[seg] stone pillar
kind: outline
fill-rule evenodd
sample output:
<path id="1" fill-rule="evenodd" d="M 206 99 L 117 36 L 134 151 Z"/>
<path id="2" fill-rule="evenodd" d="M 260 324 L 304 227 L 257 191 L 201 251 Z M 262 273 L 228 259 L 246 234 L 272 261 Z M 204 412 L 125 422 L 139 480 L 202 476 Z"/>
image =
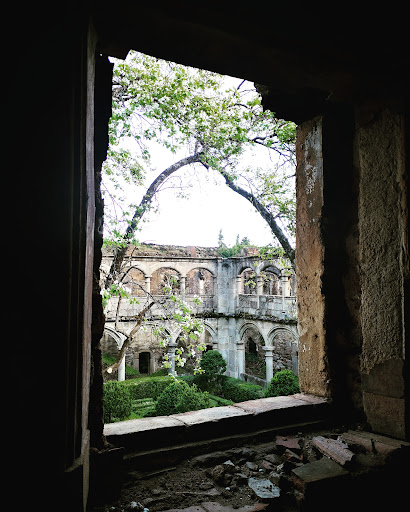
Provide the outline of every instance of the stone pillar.
<path id="1" fill-rule="evenodd" d="M 125 379 L 125 354 L 122 359 L 118 368 L 118 381 L 124 381 Z"/>
<path id="2" fill-rule="evenodd" d="M 286 312 L 286 306 L 285 297 L 287 296 L 288 288 L 288 277 L 283 269 L 281 273 L 282 293 L 282 312 L 285 316 Z"/>
<path id="3" fill-rule="evenodd" d="M 282 295 L 287 297 L 290 296 L 290 277 L 287 273 L 287 270 L 282 270 L 281 276 L 282 284 Z"/>
<path id="4" fill-rule="evenodd" d="M 266 347 L 266 346 L 262 348 L 265 352 L 266 372 L 266 381 L 268 385 L 270 381 L 273 377 L 273 353 L 274 347 Z"/>
<path id="5" fill-rule="evenodd" d="M 180 292 L 181 296 L 183 296 L 185 295 L 186 285 L 186 276 L 181 276 L 180 279 Z"/>
<path id="6" fill-rule="evenodd" d="M 171 363 L 171 367 L 168 370 L 168 375 L 176 376 L 175 365 L 175 352 L 177 345 L 178 344 L 173 341 L 172 341 L 168 343 L 168 348 L 169 362 Z"/>
<path id="7" fill-rule="evenodd" d="M 242 291 L 243 293 L 242 286 L 242 276 L 237 276 L 236 279 L 236 306 L 239 307 L 239 296 Z"/>
<path id="8" fill-rule="evenodd" d="M 242 340 L 237 340 L 236 343 L 237 365 L 237 378 L 241 379 L 241 374 L 245 374 L 245 342 Z"/>
<path id="9" fill-rule="evenodd" d="M 150 286 L 151 276 L 145 276 L 145 291 L 148 293 L 150 293 Z"/>
<path id="10" fill-rule="evenodd" d="M 256 293 L 258 296 L 263 294 L 263 276 L 259 275 L 257 275 L 255 276 L 256 282 Z"/>
<path id="11" fill-rule="evenodd" d="M 216 312 L 217 311 L 218 305 L 218 285 L 217 276 L 213 276 L 213 308 Z"/>

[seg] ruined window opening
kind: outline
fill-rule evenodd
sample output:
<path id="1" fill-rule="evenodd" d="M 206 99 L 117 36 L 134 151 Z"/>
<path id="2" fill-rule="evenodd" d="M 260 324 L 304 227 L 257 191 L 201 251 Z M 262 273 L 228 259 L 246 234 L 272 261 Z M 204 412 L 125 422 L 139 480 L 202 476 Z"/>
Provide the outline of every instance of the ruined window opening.
<path id="1" fill-rule="evenodd" d="M 185 276 L 176 270 L 171 268 L 162 268 L 154 272 L 149 276 L 150 284 L 150 292 L 154 295 L 161 295 L 162 287 L 171 283 L 173 293 L 188 295 L 213 296 L 215 293 L 215 285 L 214 276 L 206 269 L 201 268 L 193 269 L 191 274 L 189 273 Z M 265 269 L 266 276 L 259 283 L 259 289 L 256 283 L 254 269 L 248 269 L 243 272 L 242 287 L 241 293 L 254 296 L 281 295 L 281 279 L 273 272 L 268 269 Z M 147 275 L 136 268 L 134 271 L 130 272 L 129 281 L 124 281 L 124 285 L 131 285 L 131 290 L 133 295 L 138 295 L 137 290 L 141 290 L 144 279 L 146 284 Z M 264 356 L 263 351 L 259 350 L 257 345 L 253 338 L 248 339 L 246 355 L 253 357 Z M 150 357 L 149 352 L 141 352 L 139 364 L 141 368 L 145 369 L 148 364 L 146 358 Z M 220 349 L 217 343 L 207 343 L 207 350 Z M 227 290 L 231 290 L 236 277 L 232 277 L 232 280 L 225 284 Z M 138 282 L 137 286 L 129 283 L 135 275 Z M 265 344 L 263 338 L 259 335 L 258 340 L 262 340 L 261 346 Z M 224 285 L 223 283 L 218 283 L 219 288 L 222 289 Z M 223 264 L 224 269 L 229 269 L 229 265 Z"/>

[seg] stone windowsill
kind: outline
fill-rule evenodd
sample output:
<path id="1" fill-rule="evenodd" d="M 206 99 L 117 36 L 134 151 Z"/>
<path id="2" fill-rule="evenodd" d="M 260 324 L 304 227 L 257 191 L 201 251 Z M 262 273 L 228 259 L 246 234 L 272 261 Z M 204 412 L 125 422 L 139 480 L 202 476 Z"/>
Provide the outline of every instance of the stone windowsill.
<path id="1" fill-rule="evenodd" d="M 169 447 L 184 443 L 203 441 L 229 436 L 252 434 L 259 430 L 274 430 L 281 427 L 323 420 L 328 414 L 329 403 L 328 399 L 301 393 L 296 395 L 266 398 L 238 403 L 233 405 L 188 412 L 174 415 L 130 420 L 104 425 L 104 434 L 109 442 L 114 445 L 132 449 L 138 447 L 144 450 L 151 448 Z"/>

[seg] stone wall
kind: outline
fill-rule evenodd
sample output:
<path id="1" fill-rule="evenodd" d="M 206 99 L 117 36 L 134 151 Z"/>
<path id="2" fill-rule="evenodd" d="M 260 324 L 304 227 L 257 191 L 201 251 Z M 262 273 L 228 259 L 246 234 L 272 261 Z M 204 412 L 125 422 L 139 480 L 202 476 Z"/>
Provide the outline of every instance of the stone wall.
<path id="1" fill-rule="evenodd" d="M 273 370 L 290 368 L 297 372 L 297 340 L 296 297 L 291 294 L 295 286 L 295 277 L 280 269 L 277 261 L 265 261 L 255 254 L 232 258 L 218 258 L 216 248 L 205 248 L 149 245 L 129 248 L 127 261 L 124 271 L 124 284 L 132 296 L 137 296 L 138 302 L 123 298 L 118 308 L 118 298 L 111 299 L 105 311 L 107 328 L 102 341 L 104 349 L 114 354 L 118 349 L 118 339 L 113 339 L 112 332 L 116 318 L 118 332 L 128 333 L 133 326 L 132 318 L 145 306 L 144 289 L 159 300 L 163 294 L 162 287 L 168 275 L 174 276 L 173 291 L 189 303 L 195 313 L 204 319 L 205 331 L 201 338 L 209 348 L 218 349 L 227 361 L 227 375 L 238 377 L 242 374 L 257 373 L 260 378 L 264 377 L 266 352 L 262 347 L 273 347 Z M 152 323 L 148 322 L 147 329 L 136 335 L 126 355 L 126 363 L 140 370 L 139 353 L 150 352 L 150 373 L 161 368 L 161 352 L 158 338 L 152 334 Z M 106 275 L 114 254 L 109 250 L 104 253 L 101 268 L 101 276 Z M 153 322 L 161 313 L 161 307 L 153 306 L 147 318 Z M 244 293 L 251 272 L 255 285 L 250 290 L 250 294 Z M 270 274 L 274 275 L 274 286 L 266 286 L 266 277 Z M 174 342 L 178 342 L 178 332 L 169 332 Z M 193 303 L 195 295 L 202 300 L 198 307 Z M 268 291 L 280 292 L 280 295 L 266 295 Z M 257 348 L 250 356 L 250 348 L 254 343 Z M 170 311 L 175 305 L 171 302 L 166 305 Z M 134 275 L 137 282 L 131 282 Z"/>

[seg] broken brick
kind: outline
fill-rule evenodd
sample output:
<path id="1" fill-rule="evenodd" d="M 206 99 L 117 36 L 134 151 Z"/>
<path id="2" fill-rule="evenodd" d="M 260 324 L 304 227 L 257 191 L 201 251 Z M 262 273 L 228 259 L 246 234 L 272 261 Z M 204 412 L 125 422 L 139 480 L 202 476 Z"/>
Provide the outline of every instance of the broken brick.
<path id="1" fill-rule="evenodd" d="M 353 462 L 355 455 L 351 450 L 349 450 L 347 445 L 341 441 L 321 436 L 317 436 L 312 439 L 312 446 L 316 447 L 320 452 L 329 457 L 338 463 L 342 466 L 348 465 Z"/>
<path id="2" fill-rule="evenodd" d="M 300 439 L 297 437 L 276 436 L 276 446 L 279 452 L 283 452 L 287 449 L 294 451 L 292 452 L 300 453 L 302 449 L 301 448 L 300 443 L 299 445 Z"/>

